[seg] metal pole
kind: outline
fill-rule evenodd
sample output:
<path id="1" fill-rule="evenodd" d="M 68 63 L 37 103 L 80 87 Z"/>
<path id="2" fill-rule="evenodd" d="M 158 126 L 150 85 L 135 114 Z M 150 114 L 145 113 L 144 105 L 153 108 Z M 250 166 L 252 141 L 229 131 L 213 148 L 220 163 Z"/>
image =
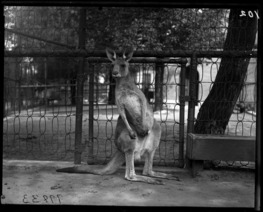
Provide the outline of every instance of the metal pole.
<path id="1" fill-rule="evenodd" d="M 76 83 L 77 87 L 76 102 L 76 112 L 75 133 L 75 143 L 74 162 L 75 164 L 79 164 L 81 163 L 82 143 L 81 144 L 82 138 L 82 126 L 83 106 L 83 101 L 84 73 L 85 59 L 83 56 L 81 59 L 80 57 L 79 67 L 77 71 L 77 76 Z M 80 11 L 80 15 L 79 34 L 79 49 L 85 49 L 85 34 L 86 14 L 86 9 L 81 7 Z"/>
<path id="2" fill-rule="evenodd" d="M 196 95 L 196 87 L 197 83 L 196 79 L 197 63 L 197 57 L 196 53 L 193 53 L 191 57 L 191 64 L 189 78 L 190 78 L 189 87 L 189 95 L 190 97 L 188 105 L 188 118 L 187 131 L 187 136 L 190 132 L 191 133 L 194 133 L 194 127 L 195 113 Z M 186 157 L 186 166 L 187 168 L 191 168 L 193 165 L 193 161 L 192 161 Z M 194 161 L 196 167 L 197 166 L 202 166 L 203 161 Z M 186 148 L 187 150 L 188 148 L 188 135 L 187 137 Z"/>
<path id="3" fill-rule="evenodd" d="M 181 65 L 180 84 L 180 95 L 179 99 L 180 103 L 180 110 L 179 129 L 179 167 L 182 168 L 184 167 L 184 130 L 185 120 L 184 122 L 185 116 L 185 80 L 186 64 L 187 60 L 186 59 L 182 61 Z"/>
<path id="4" fill-rule="evenodd" d="M 163 82 L 164 64 L 162 63 L 156 63 L 156 68 L 155 85 L 155 98 L 154 111 L 160 111 L 162 110 L 163 96 Z"/>
<path id="5" fill-rule="evenodd" d="M 256 134 L 255 163 L 255 169 L 256 167 L 255 176 L 255 199 L 254 203 L 256 211 L 260 211 L 262 206 L 262 191 L 261 193 L 262 185 L 262 142 L 262 118 L 261 120 L 262 114 L 262 66 L 262 62 L 261 58 L 262 58 L 261 54 L 259 54 L 259 58 L 257 60 L 257 79 L 256 84 L 257 82 L 256 96 L 256 100 L 257 104 L 256 113 L 257 114 L 256 119 Z M 258 46 L 259 46 L 259 50 L 262 54 L 262 39 L 259 39 Z M 258 32 L 261 36 L 262 28 L 262 24 L 259 24 L 259 32 Z"/>
<path id="6" fill-rule="evenodd" d="M 133 55 L 131 62 L 135 60 L 137 56 L 138 57 L 144 57 L 142 58 L 151 57 L 161 58 L 168 58 L 172 56 L 175 57 L 192 57 L 193 53 L 195 53 L 197 57 L 224 57 L 222 56 L 231 57 L 251 57 L 256 58 L 258 55 L 257 51 L 236 51 L 232 50 L 224 51 L 203 51 L 181 50 L 177 50 L 175 51 L 135 51 Z M 75 57 L 101 57 L 105 58 L 105 50 L 92 50 L 78 49 L 69 51 L 67 50 L 46 50 L 40 53 L 39 50 L 29 49 L 23 49 L 25 50 L 4 51 L 4 56 L 7 57 Z M 121 53 L 120 51 L 116 51 L 117 55 Z M 107 59 L 104 60 L 108 61 Z"/>
<path id="7" fill-rule="evenodd" d="M 44 101 L 45 107 L 45 112 L 47 109 L 48 104 L 47 97 L 47 58 L 44 58 L 44 77 L 45 81 L 44 79 L 45 86 L 44 93 L 44 99 L 45 103 Z"/>
<path id="8" fill-rule="evenodd" d="M 195 53 L 194 53 L 191 58 L 191 64 L 189 78 L 190 76 L 189 90 L 189 94 L 190 98 L 188 108 L 188 122 L 187 133 L 193 133 L 194 131 L 194 122 L 196 97 L 196 78 L 197 62 L 197 58 Z"/>
<path id="9" fill-rule="evenodd" d="M 94 64 L 89 64 L 89 100 L 89 135 L 88 152 L 88 159 L 87 163 L 90 164 L 94 164 L 94 160 L 93 145 L 93 125 L 94 107 Z"/>

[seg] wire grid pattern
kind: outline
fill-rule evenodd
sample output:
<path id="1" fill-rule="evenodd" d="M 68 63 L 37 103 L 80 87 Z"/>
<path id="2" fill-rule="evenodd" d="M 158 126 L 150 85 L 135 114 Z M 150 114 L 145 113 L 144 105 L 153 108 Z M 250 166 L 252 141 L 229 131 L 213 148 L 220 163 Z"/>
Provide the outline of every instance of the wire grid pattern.
<path id="1" fill-rule="evenodd" d="M 72 160 L 74 149 L 75 117 L 75 107 L 72 103 L 72 93 L 71 86 L 76 86 L 72 80 L 72 65 L 75 61 L 68 61 L 68 65 L 65 66 L 65 60 L 58 58 L 55 60 L 61 62 L 56 65 L 61 67 L 49 67 L 49 62 L 53 65 L 52 58 L 39 58 L 37 63 L 20 58 L 5 58 L 5 74 L 4 89 L 5 117 L 3 123 L 4 157 L 9 158 L 27 159 Z M 115 148 L 114 143 L 114 132 L 118 115 L 116 106 L 107 104 L 110 84 L 109 77 L 111 65 L 97 63 L 94 70 L 100 70 L 95 74 L 94 111 L 93 121 L 94 129 L 94 133 L 93 137 L 95 158 L 99 160 L 106 160 L 110 158 Z M 163 111 L 155 113 L 155 118 L 160 121 L 162 128 L 162 141 L 156 157 L 158 161 L 163 163 L 178 160 L 178 141 L 179 107 L 178 92 L 180 67 L 174 64 L 164 66 L 163 97 Z M 147 93 L 146 89 L 155 91 L 155 64 L 139 63 L 130 65 L 136 73 L 135 83 Z M 83 143 L 87 142 L 88 138 L 89 118 L 88 113 L 89 80 L 86 80 L 84 87 L 83 139 Z M 38 75 L 36 64 L 44 69 L 44 78 Z M 153 106 L 154 100 L 153 96 L 149 101 Z M 60 74 L 52 69 L 61 70 Z M 143 82 L 147 76 L 147 84 Z M 85 160 L 85 153 L 82 158 Z M 61 79 L 62 73 L 64 77 Z"/>
<path id="2" fill-rule="evenodd" d="M 60 50 L 73 51 L 78 47 L 79 21 L 79 8 L 69 7 L 5 7 L 5 50 L 20 53 L 27 51 L 35 53 L 49 53 L 49 59 L 36 57 L 11 57 L 5 58 L 4 104 L 5 116 L 3 123 L 4 157 L 11 158 L 27 159 L 72 160 L 74 149 L 75 120 L 74 89 L 76 85 L 76 76 L 74 76 L 78 67 L 78 57 L 56 58 L 51 55 Z M 137 50 L 147 51 L 178 50 L 221 50 L 227 33 L 229 9 L 179 8 L 94 8 L 87 8 L 86 49 L 91 50 L 103 50 L 109 44 L 116 49 L 122 49 L 132 45 Z M 177 130 L 179 109 L 178 96 L 178 76 L 180 68 L 165 64 L 164 78 L 162 83 L 163 95 L 163 110 L 155 114 L 162 126 L 162 141 L 156 157 L 157 161 L 164 164 L 168 161 L 167 156 L 173 162 L 177 160 L 178 135 Z M 108 159 L 114 150 L 113 140 L 114 130 L 116 123 L 116 107 L 107 103 L 107 92 L 111 83 L 108 77 L 101 71 L 94 79 L 95 100 L 93 121 L 94 125 L 94 153 L 99 158 Z M 240 135 L 254 135 L 255 131 L 255 83 L 254 79 L 247 77 L 239 102 L 246 105 L 246 113 L 237 113 L 232 116 L 227 129 L 227 134 Z M 212 85 L 220 63 L 219 58 L 213 58 L 209 63 L 211 68 L 208 68 L 206 58 L 203 58 L 202 63 L 198 65 L 199 79 L 199 97 L 198 106 L 200 107 Z M 148 93 L 154 91 L 155 64 L 149 64 L 143 63 L 134 65 L 138 71 L 136 81 L 139 87 L 143 89 L 148 82 Z M 85 80 L 84 84 L 83 143 L 89 143 L 88 125 L 89 121 L 88 110 L 89 99 L 88 80 Z M 96 64 L 101 70 L 109 71 L 105 64 Z M 150 73 L 150 81 L 142 81 L 143 76 L 149 76 Z M 60 67 L 52 68 L 55 64 L 60 64 Z M 154 105 L 154 99 L 150 98 L 150 103 Z M 87 79 L 87 71 L 82 78 Z M 255 73 L 255 68 L 253 73 L 248 72 L 248 76 Z M 103 139 L 102 129 L 105 133 Z M 47 70 L 45 77 L 45 65 Z"/>
<path id="3" fill-rule="evenodd" d="M 256 88 L 257 78 L 256 74 L 257 68 L 257 58 L 251 58 L 249 63 L 248 68 L 245 79 L 242 86 L 242 90 L 237 101 L 233 112 L 231 116 L 225 131 L 224 134 L 228 135 L 247 136 L 256 136 Z M 198 82 L 199 86 L 198 103 L 196 107 L 196 112 L 195 116 L 196 118 L 199 109 L 205 100 L 209 93 L 212 87 L 215 82 L 216 75 L 220 66 L 221 58 L 200 58 L 197 68 L 199 75 L 199 80 Z M 241 167 L 245 167 L 245 166 L 254 168 L 255 164 L 254 162 L 242 161 L 213 161 L 218 166 Z M 223 88 L 221 92 L 225 92 Z M 217 112 L 220 113 L 220 110 Z"/>
<path id="4" fill-rule="evenodd" d="M 4 157 L 10 158 L 27 159 L 43 159 L 47 160 L 61 159 L 72 159 L 72 155 L 68 156 L 69 153 L 74 151 L 75 114 L 75 107 L 72 103 L 72 97 L 71 86 L 75 87 L 72 81 L 72 70 L 69 66 L 75 63 L 67 59 L 67 62 L 60 58 L 56 58 L 57 67 L 53 67 L 53 62 L 51 68 L 49 64 L 55 58 L 37 58 L 38 62 L 32 61 L 28 61 L 27 58 L 5 58 L 4 95 L 4 104 L 5 116 L 3 120 L 3 147 Z M 64 66 L 66 62 L 68 65 Z M 43 71 L 40 71 L 42 67 Z"/>

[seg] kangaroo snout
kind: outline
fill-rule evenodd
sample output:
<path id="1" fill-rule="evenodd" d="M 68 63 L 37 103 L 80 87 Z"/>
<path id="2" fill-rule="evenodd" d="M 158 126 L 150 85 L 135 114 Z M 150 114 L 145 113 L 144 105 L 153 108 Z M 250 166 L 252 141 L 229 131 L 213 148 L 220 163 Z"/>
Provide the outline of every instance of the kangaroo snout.
<path id="1" fill-rule="evenodd" d="M 114 77 L 121 77 L 120 73 L 118 72 L 113 72 L 112 75 Z"/>
<path id="2" fill-rule="evenodd" d="M 116 68 L 114 68 L 112 72 L 112 76 L 115 77 L 121 77 L 121 75 L 118 69 Z"/>

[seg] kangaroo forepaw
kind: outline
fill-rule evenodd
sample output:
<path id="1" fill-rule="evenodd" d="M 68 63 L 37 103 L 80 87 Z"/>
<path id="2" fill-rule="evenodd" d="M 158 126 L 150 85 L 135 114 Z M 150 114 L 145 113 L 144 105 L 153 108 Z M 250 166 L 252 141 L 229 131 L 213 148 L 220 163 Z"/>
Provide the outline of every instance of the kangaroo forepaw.
<path id="1" fill-rule="evenodd" d="M 135 139 L 136 137 L 136 133 L 134 131 L 130 131 L 129 134 L 129 135 L 131 139 Z"/>

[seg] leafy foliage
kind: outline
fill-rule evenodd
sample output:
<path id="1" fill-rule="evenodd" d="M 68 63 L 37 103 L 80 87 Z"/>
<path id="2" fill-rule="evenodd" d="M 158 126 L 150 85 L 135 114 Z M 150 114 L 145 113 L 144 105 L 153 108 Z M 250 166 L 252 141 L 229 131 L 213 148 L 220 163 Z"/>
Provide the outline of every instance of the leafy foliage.
<path id="1" fill-rule="evenodd" d="M 215 49 L 222 48 L 227 26 L 227 18 L 229 11 L 224 9 L 193 9 L 171 8 L 162 8 L 104 7 L 102 8 L 92 7 L 87 8 L 86 41 L 87 49 L 105 49 L 106 46 L 117 48 L 132 46 L 137 49 L 143 50 L 186 49 Z M 5 27 L 19 30 L 21 32 L 25 33 L 45 39 L 77 47 L 78 46 L 79 8 L 63 7 L 4 7 L 4 14 L 6 18 Z M 5 38 L 6 44 L 11 41 L 14 46 L 22 48 L 38 48 L 42 50 L 49 48 L 62 48 L 59 46 L 55 46 L 36 39 L 32 39 L 8 33 Z"/>
<path id="2" fill-rule="evenodd" d="M 96 8 L 91 8 L 89 12 L 87 23 L 88 40 L 91 40 L 89 48 L 104 48 L 109 45 L 119 48 L 133 45 L 136 49 L 145 50 L 154 50 L 177 49 L 183 50 L 188 49 L 213 49 L 222 48 L 226 30 L 226 25 L 228 10 L 216 9 L 197 9 L 153 8 L 103 8 L 99 10 Z"/>

